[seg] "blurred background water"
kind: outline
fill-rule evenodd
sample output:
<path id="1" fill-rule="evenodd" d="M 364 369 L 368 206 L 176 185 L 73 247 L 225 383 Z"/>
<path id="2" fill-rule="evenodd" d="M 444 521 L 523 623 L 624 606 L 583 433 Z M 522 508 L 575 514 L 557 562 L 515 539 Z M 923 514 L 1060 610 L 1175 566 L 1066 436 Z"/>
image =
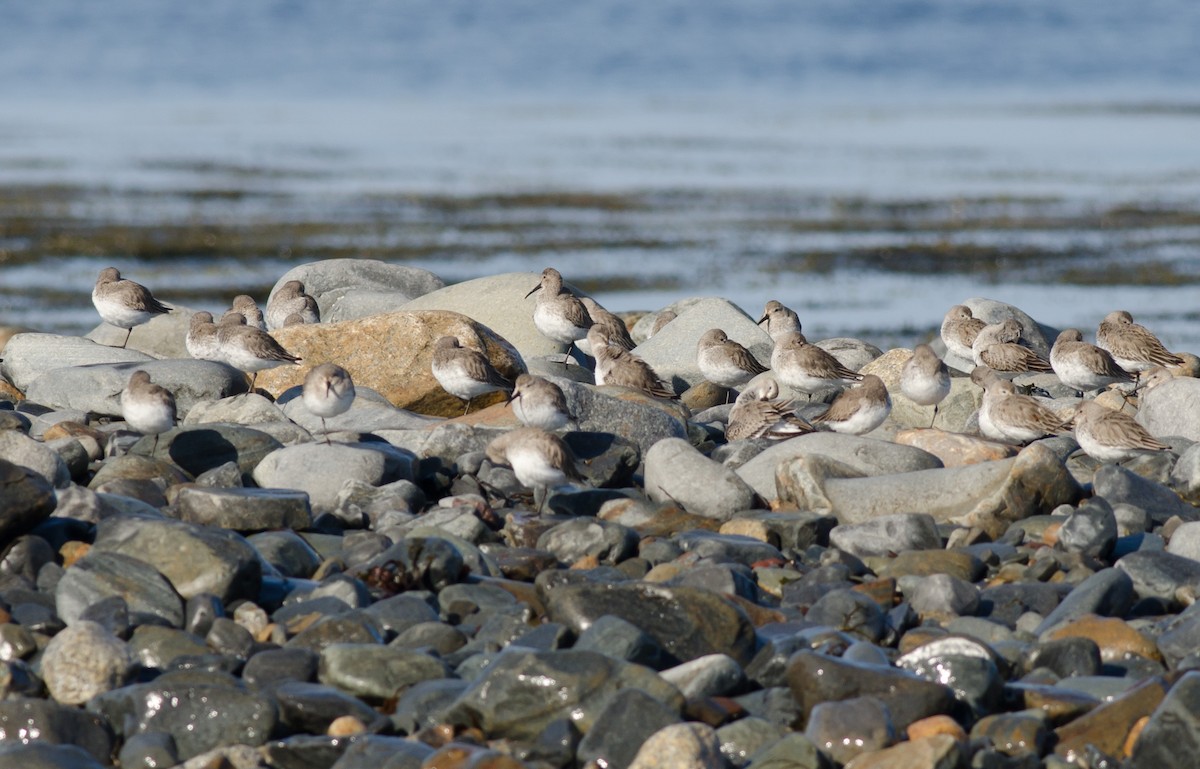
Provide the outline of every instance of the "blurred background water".
<path id="1" fill-rule="evenodd" d="M 811 336 L 858 335 L 883 346 L 914 343 L 934 330 L 947 306 L 978 294 L 1016 303 L 1045 323 L 1092 330 L 1109 309 L 1126 308 L 1177 349 L 1200 350 L 1200 45 L 1200 5 L 1179 0 L 1134 3 L 921 1 L 599 0 L 279 2 L 114 0 L 101 4 L 0 2 L 0 322 L 80 332 L 98 322 L 87 295 L 99 269 L 112 263 L 168 301 L 217 310 L 242 291 L 263 299 L 278 275 L 297 263 L 335 256 L 367 256 L 424 266 L 452 281 L 552 264 L 613 310 L 653 309 L 684 296 L 719 293 L 756 315 L 769 298 L 795 306 Z"/>

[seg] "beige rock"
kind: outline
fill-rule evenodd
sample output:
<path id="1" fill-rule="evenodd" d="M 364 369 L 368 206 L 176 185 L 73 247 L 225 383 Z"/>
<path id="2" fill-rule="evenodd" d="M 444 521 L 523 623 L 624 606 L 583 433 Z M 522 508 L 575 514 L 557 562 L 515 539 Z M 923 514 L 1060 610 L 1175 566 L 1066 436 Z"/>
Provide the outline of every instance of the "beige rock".
<path id="1" fill-rule="evenodd" d="M 713 728 L 706 724 L 690 722 L 667 726 L 650 736 L 643 744 L 630 764 L 628 769 L 721 769 L 727 765 L 720 749 L 720 743 Z"/>
<path id="2" fill-rule="evenodd" d="M 892 401 L 892 409 L 889 420 L 903 427 L 931 427 L 931 420 L 934 426 L 947 431 L 960 432 L 964 430 L 969 419 L 978 409 L 982 401 L 982 390 L 974 386 L 967 377 L 952 376 L 950 393 L 939 405 L 936 420 L 934 416 L 934 407 L 919 405 L 907 398 L 900 389 L 901 370 L 913 353 L 908 348 L 893 348 L 864 366 L 859 373 L 877 375 L 884 381 Z"/>
<path id="3" fill-rule="evenodd" d="M 432 375 L 431 362 L 434 342 L 443 335 L 455 335 L 467 346 L 482 350 L 500 373 L 511 380 L 526 369 L 519 353 L 504 339 L 487 327 L 459 313 L 442 311 L 397 311 L 333 324 L 303 324 L 276 330 L 273 334 L 283 347 L 303 360 L 302 365 L 280 367 L 259 373 L 257 387 L 277 395 L 290 387 L 301 385 L 308 370 L 319 363 L 334 362 L 348 370 L 357 386 L 374 389 L 397 407 L 428 415 L 457 417 L 462 415 L 464 403 L 443 390 Z M 504 400 L 505 394 L 501 392 L 475 399 L 473 410 Z"/>
<path id="4" fill-rule="evenodd" d="M 1046 640 L 1060 640 L 1066 638 L 1082 637 L 1092 639 L 1099 647 L 1102 661 L 1107 662 L 1119 661 L 1130 655 L 1161 661 L 1161 655 L 1155 643 L 1120 619 L 1093 615 L 1087 615 L 1051 630 L 1045 635 Z"/>
<path id="5" fill-rule="evenodd" d="M 1017 451 L 1016 447 L 982 438 L 936 429 L 914 428 L 901 431 L 895 436 L 895 442 L 904 445 L 916 447 L 936 456 L 941 459 L 945 467 L 956 467 L 1009 458 L 1016 455 Z"/>
<path id="6" fill-rule="evenodd" d="M 858 755 L 845 764 L 845 769 L 953 769 L 963 764 L 965 753 L 963 744 L 948 734 L 939 734 L 933 736 L 902 742 L 882 750 Z"/>

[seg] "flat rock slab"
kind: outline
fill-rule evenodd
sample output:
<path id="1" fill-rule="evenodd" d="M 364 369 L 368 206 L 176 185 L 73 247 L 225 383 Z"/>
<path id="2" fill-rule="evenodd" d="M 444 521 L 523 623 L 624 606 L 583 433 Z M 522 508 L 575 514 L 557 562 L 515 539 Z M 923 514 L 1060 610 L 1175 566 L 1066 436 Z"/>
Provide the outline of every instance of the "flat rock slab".
<path id="1" fill-rule="evenodd" d="M 208 424 L 175 428 L 158 436 L 157 443 L 152 436 L 144 437 L 130 449 L 130 453 L 143 455 L 174 463 L 194 477 L 229 462 L 235 462 L 241 470 L 244 482 L 252 480 L 251 472 L 266 455 L 282 447 L 281 443 L 267 433 L 240 425 L 212 423 Z"/>
<path id="2" fill-rule="evenodd" d="M 145 324 L 134 327 L 126 345 L 130 349 L 145 353 L 155 358 L 168 359 L 185 359 L 191 357 L 186 349 L 185 340 L 191 317 L 195 311 L 190 308 L 164 301 L 173 310 L 165 315 L 157 315 Z M 83 337 L 105 346 L 117 347 L 125 340 L 126 330 L 102 322 Z M 155 297 L 162 301 L 164 297 Z"/>
<path id="3" fill-rule="evenodd" d="M 40 333 L 21 333 L 11 337 L 5 346 L 0 371 L 18 390 L 25 392 L 36 379 L 47 372 L 70 367 L 97 364 L 130 362 L 142 363 L 154 360 L 151 356 L 136 350 L 101 345 L 82 337 Z"/>
<path id="4" fill-rule="evenodd" d="M 938 429 L 910 428 L 899 432 L 895 437 L 896 443 L 921 449 L 939 458 L 945 467 L 958 467 L 1009 458 L 1017 454 L 1017 447 L 956 432 L 948 432 Z"/>
<path id="5" fill-rule="evenodd" d="M 294 489 L 306 492 L 315 512 L 328 512 L 336 509 L 338 496 L 344 481 L 355 480 L 376 486 L 383 482 L 386 470 L 386 456 L 381 452 L 361 445 L 309 443 L 279 449 L 267 455 L 256 467 L 253 474 L 255 482 L 263 488 Z"/>
<path id="6" fill-rule="evenodd" d="M 255 488 L 213 488 L 189 486 L 180 490 L 176 502 L 180 518 L 187 522 L 244 532 L 252 532 L 277 529 L 305 529 L 311 524 L 312 515 L 307 492 L 287 489 Z"/>

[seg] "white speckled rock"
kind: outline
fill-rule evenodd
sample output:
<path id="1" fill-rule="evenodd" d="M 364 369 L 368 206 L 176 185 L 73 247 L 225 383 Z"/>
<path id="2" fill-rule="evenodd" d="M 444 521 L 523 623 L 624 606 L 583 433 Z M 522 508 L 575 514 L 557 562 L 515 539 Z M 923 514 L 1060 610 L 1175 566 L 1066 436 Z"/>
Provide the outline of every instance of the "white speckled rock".
<path id="1" fill-rule="evenodd" d="M 132 662 L 132 657 L 126 644 L 98 623 L 89 621 L 78 621 L 56 634 L 47 646 L 41 660 L 41 674 L 52 697 L 60 703 L 72 705 L 83 704 L 95 696 L 111 690 L 122 685 Z"/>
<path id="2" fill-rule="evenodd" d="M 691 722 L 667 726 L 652 735 L 643 743 L 628 769 L 724 769 L 727 765 L 714 729 L 706 724 Z"/>

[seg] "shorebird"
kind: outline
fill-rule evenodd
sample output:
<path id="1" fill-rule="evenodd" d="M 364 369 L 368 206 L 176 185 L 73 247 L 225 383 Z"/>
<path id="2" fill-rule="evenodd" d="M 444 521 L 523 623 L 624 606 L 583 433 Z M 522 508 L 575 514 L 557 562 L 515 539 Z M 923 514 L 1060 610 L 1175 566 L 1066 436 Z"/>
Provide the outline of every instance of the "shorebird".
<path id="1" fill-rule="evenodd" d="M 247 326 L 265 331 L 267 329 L 262 311 L 252 297 L 248 295 L 242 294 L 234 297 L 231 303 L 231 307 L 232 311 L 241 313 L 245 318 Z"/>
<path id="2" fill-rule="evenodd" d="M 758 326 L 765 324 L 765 330 L 776 344 L 783 335 L 793 332 L 801 333 L 802 329 L 797 313 L 776 300 L 770 300 L 766 304 L 763 314 L 757 321 Z"/>
<path id="3" fill-rule="evenodd" d="M 902 368 L 900 379 L 900 389 L 905 396 L 919 405 L 934 407 L 931 428 L 936 419 L 940 402 L 946 398 L 951 388 L 951 380 L 948 368 L 928 344 L 918 344 L 914 349 L 912 355 Z"/>
<path id="4" fill-rule="evenodd" d="M 822 390 L 847 384 L 862 379 L 862 375 L 847 368 L 827 351 L 808 342 L 801 332 L 790 331 L 777 338 L 771 359 L 771 367 L 780 383 L 795 390 L 811 395 Z"/>
<path id="5" fill-rule="evenodd" d="M 1162 384 L 1171 381 L 1176 377 L 1168 369 L 1162 366 L 1154 366 L 1138 375 L 1138 383 L 1134 391 L 1142 393 L 1147 393 Z"/>
<path id="6" fill-rule="evenodd" d="M 1020 324 L 1015 320 L 1010 318 L 995 324 L 987 325 L 978 333 L 972 347 L 974 361 L 976 365 L 984 365 L 998 372 L 1052 371 L 1050 363 L 1032 350 L 1019 344 L 1021 332 Z"/>
<path id="7" fill-rule="evenodd" d="M 975 318 L 970 308 L 964 305 L 955 305 L 950 308 L 945 315 L 940 328 L 940 336 L 950 352 L 967 360 L 973 360 L 973 344 L 980 331 L 987 325 L 983 320 Z"/>
<path id="8" fill-rule="evenodd" d="M 593 329 L 588 332 L 587 338 L 596 361 L 595 373 L 595 384 L 600 385 L 615 385 L 640 390 L 655 397 L 674 399 L 678 397 L 670 386 L 660 378 L 649 364 L 637 355 L 608 344 L 600 329 Z"/>
<path id="9" fill-rule="evenodd" d="M 779 385 L 775 380 L 768 378 L 760 385 L 739 394 L 730 412 L 725 432 L 726 441 L 732 441 L 756 438 L 765 438 L 773 440 L 781 440 L 814 431 L 814 427 L 793 412 L 790 401 L 778 401 Z"/>
<path id="10" fill-rule="evenodd" d="M 146 323 L 156 315 L 169 313 L 171 309 L 154 298 L 147 288 L 135 282 L 121 278 L 120 272 L 116 268 L 108 267 L 100 272 L 92 293 L 92 301 L 102 320 L 111 325 L 127 330 L 127 335 L 120 348 L 126 348 L 133 327 Z"/>
<path id="11" fill-rule="evenodd" d="M 1085 401 L 1079 405 L 1074 421 L 1074 431 L 1076 439 L 1082 449 L 1090 456 L 1101 462 L 1118 462 L 1132 457 L 1143 451 L 1153 451 L 1170 450 L 1170 446 L 1156 439 L 1130 415 L 1110 409 L 1094 401 Z"/>
<path id="12" fill-rule="evenodd" d="M 536 427 L 523 427 L 508 431 L 492 440 L 486 448 L 486 457 L 494 463 L 509 465 L 520 483 L 537 491 L 541 489 L 545 492 L 536 510 L 540 513 L 544 506 L 549 489 L 566 485 L 572 481 L 579 482 L 583 480 L 577 469 L 575 456 L 568 445 L 558 436 Z"/>
<path id="13" fill-rule="evenodd" d="M 625 323 L 617 316 L 607 310 L 589 297 L 580 297 L 579 301 L 583 304 L 595 327 L 599 327 L 603 332 L 610 345 L 614 345 L 629 352 L 636 346 Z"/>
<path id="14" fill-rule="evenodd" d="M 879 427 L 890 413 L 892 405 L 886 386 L 878 376 L 868 374 L 862 376 L 861 382 L 856 386 L 846 389 L 837 396 L 827 411 L 813 420 L 814 425 L 824 425 L 833 431 L 846 434 L 863 435 Z"/>
<path id="15" fill-rule="evenodd" d="M 464 417 L 468 412 L 474 398 L 491 392 L 512 390 L 513 384 L 499 373 L 484 354 L 476 350 L 463 347 L 455 336 L 444 336 L 435 341 L 431 366 L 433 375 L 446 392 L 465 401 Z"/>
<path id="16" fill-rule="evenodd" d="M 303 385 L 302 396 L 305 405 L 309 412 L 320 418 L 327 445 L 331 445 L 325 420 L 330 417 L 338 416 L 350 408 L 356 396 L 355 388 L 350 374 L 341 366 L 331 363 L 325 363 L 312 368 L 307 374 Z"/>
<path id="17" fill-rule="evenodd" d="M 1099 325 L 1097 333 L 1097 346 L 1109 352 L 1117 364 L 1127 371 L 1133 373 L 1144 371 L 1156 365 L 1166 366 L 1179 365 L 1184 361 L 1166 349 L 1157 337 L 1142 325 L 1134 323 L 1130 313 L 1122 310 L 1108 313 Z"/>
<path id="18" fill-rule="evenodd" d="M 249 394 L 254 392 L 257 372 L 286 364 L 298 364 L 301 359 L 290 354 L 267 332 L 245 325 L 245 318 L 239 313 L 228 313 L 217 326 L 217 338 L 219 354 L 222 360 L 234 368 L 251 375 Z"/>
<path id="19" fill-rule="evenodd" d="M 575 417 L 570 414 L 565 396 L 560 387 L 547 379 L 529 374 L 522 374 L 517 377 L 507 403 L 511 405 L 514 413 L 524 426 L 540 428 L 547 431 L 555 431 L 575 422 Z"/>
<path id="20" fill-rule="evenodd" d="M 267 304 L 266 317 L 267 327 L 272 330 L 283 327 L 288 317 L 294 313 L 300 315 L 304 323 L 318 323 L 320 319 L 318 306 L 316 300 L 305 292 L 304 284 L 297 280 L 289 280 L 270 297 Z"/>
<path id="21" fill-rule="evenodd" d="M 697 363 L 700 373 L 706 380 L 725 388 L 740 388 L 756 376 L 767 370 L 746 347 L 730 339 L 722 329 L 710 329 L 701 336 L 697 344 Z"/>
<path id="22" fill-rule="evenodd" d="M 154 435 L 154 442 L 151 454 L 156 453 L 159 434 L 171 429 L 175 425 L 177 411 L 175 399 L 172 393 L 163 387 L 152 383 L 149 374 L 145 371 L 140 369 L 133 372 L 126 387 L 122 392 L 120 398 L 123 418 L 132 429 L 145 435 Z"/>
<path id="23" fill-rule="evenodd" d="M 526 299 L 536 292 L 540 292 L 536 300 L 533 316 L 535 326 L 542 335 L 568 346 L 563 362 L 565 367 L 570 357 L 571 349 L 577 340 L 585 338 L 593 322 L 582 302 L 569 291 L 564 288 L 561 274 L 554 268 L 548 267 L 543 270 L 540 283 L 526 294 Z"/>
<path id="24" fill-rule="evenodd" d="M 1009 381 L 1001 378 L 985 367 L 977 367 L 971 374 L 972 381 L 984 387 L 983 403 L 979 413 L 980 430 L 986 437 L 1003 442 L 1025 444 L 1037 439 L 1062 432 L 1067 428 L 1064 419 L 1032 397 L 1017 393 L 1015 386 Z"/>
<path id="25" fill-rule="evenodd" d="M 1069 328 L 1060 332 L 1050 352 L 1050 362 L 1054 372 L 1062 383 L 1078 391 L 1082 395 L 1086 391 L 1102 389 L 1112 384 L 1132 382 L 1135 378 L 1118 365 L 1108 351 L 1083 341 L 1081 331 Z"/>
<path id="26" fill-rule="evenodd" d="M 198 360 L 222 361 L 217 334 L 217 327 L 214 322 L 212 314 L 206 311 L 198 311 L 192 315 L 189 321 L 189 328 L 185 338 L 185 347 L 191 357 Z"/>
<path id="27" fill-rule="evenodd" d="M 663 328 L 677 317 L 677 313 L 674 310 L 666 309 L 658 313 L 653 324 L 648 338 L 652 337 L 656 334 L 660 332 Z"/>

